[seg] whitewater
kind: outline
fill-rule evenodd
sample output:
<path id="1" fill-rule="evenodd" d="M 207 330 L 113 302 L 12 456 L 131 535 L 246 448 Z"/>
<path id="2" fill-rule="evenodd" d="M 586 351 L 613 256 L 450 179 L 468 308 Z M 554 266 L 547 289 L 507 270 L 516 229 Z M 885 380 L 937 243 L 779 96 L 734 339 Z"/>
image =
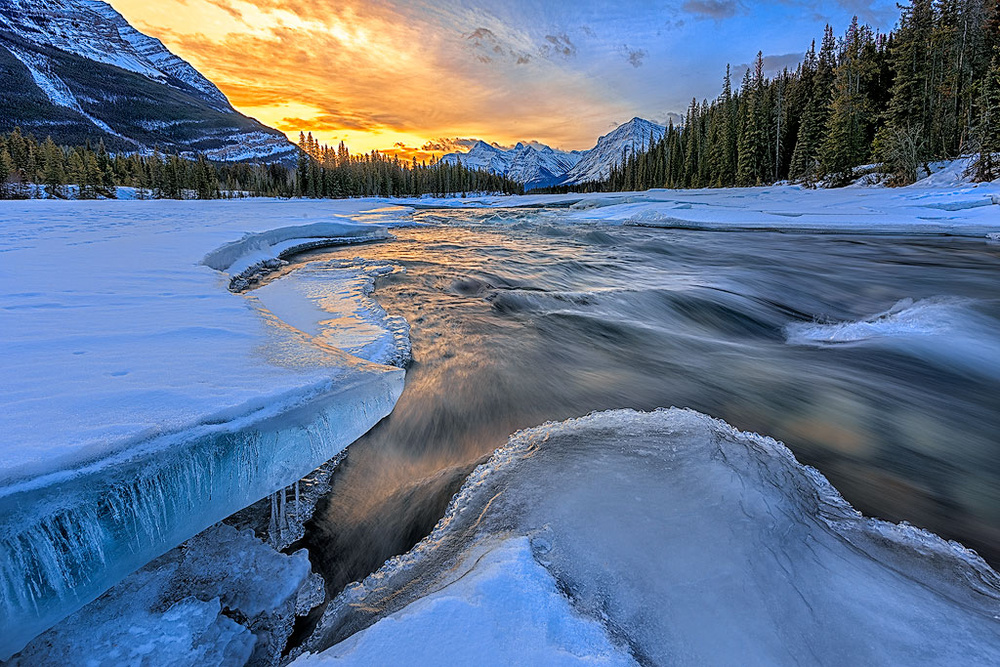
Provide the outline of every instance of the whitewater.
<path id="1" fill-rule="evenodd" d="M 296 482 L 355 442 L 304 540 L 329 595 L 307 641 L 292 652 L 304 664 L 340 659 L 355 663 L 452 660 L 638 663 L 725 661 L 748 650 L 762 662 L 821 661 L 835 646 L 856 660 L 927 658 L 927 646 L 953 645 L 940 659 L 990 663 L 997 655 L 997 575 L 973 552 L 920 530 L 861 517 L 816 470 L 801 465 L 782 444 L 691 411 L 653 411 L 671 405 L 691 407 L 755 432 L 778 437 L 870 512 L 947 532 L 949 505 L 957 538 L 992 554 L 996 504 L 991 492 L 997 412 L 988 395 L 1000 382 L 997 292 L 987 277 L 995 267 L 998 187 L 949 183 L 946 174 L 915 188 L 806 191 L 793 187 L 606 195 L 337 202 L 29 202 L 4 205 L 1 273 L 4 448 L 0 454 L 0 564 L 4 658 L 53 625 L 41 656 L 72 655 L 99 619 L 130 614 L 139 628 L 164 628 L 155 606 L 134 601 L 153 558 L 163 572 L 188 566 L 169 550 L 233 513 Z M 214 601 L 209 591 L 195 605 L 206 621 L 169 647 L 175 664 L 248 659 L 262 639 L 229 624 L 225 609 L 261 603 Z M 858 292 L 871 273 L 848 277 L 859 260 L 873 271 L 880 255 L 907 268 L 886 284 Z M 297 583 L 276 597 L 300 596 L 311 574 L 303 551 L 280 567 Z M 892 498 L 858 490 L 878 477 L 913 486 Z M 480 638 L 460 633 L 444 644 L 421 641 L 457 627 L 491 629 Z M 811 253 L 829 263 L 821 276 L 794 257 Z M 252 538 L 223 532 L 212 539 L 235 544 Z"/>

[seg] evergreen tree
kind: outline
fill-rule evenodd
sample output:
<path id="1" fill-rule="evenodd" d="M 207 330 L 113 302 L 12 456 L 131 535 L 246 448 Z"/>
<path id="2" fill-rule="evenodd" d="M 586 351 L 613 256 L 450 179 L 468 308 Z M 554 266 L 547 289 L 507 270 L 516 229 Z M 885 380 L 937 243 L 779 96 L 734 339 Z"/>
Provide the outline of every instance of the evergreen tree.
<path id="1" fill-rule="evenodd" d="M 838 64 L 835 71 L 834 90 L 825 136 L 819 154 L 822 175 L 831 177 L 836 184 L 849 181 L 855 167 L 868 160 L 871 141 L 869 131 L 874 110 L 868 96 L 868 90 L 875 75 L 874 48 L 874 37 L 869 27 L 860 25 L 855 16 L 841 46 Z"/>

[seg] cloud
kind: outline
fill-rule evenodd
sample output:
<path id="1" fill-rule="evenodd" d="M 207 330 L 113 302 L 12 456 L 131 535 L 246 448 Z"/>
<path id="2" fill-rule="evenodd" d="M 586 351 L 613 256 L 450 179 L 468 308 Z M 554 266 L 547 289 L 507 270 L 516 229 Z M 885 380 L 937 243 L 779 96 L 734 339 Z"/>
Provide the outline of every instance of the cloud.
<path id="1" fill-rule="evenodd" d="M 508 62 L 517 65 L 528 64 L 531 60 L 531 54 L 514 47 L 499 37 L 492 29 L 480 27 L 465 35 L 465 39 L 479 62 L 487 64 L 497 61 Z"/>
<path id="2" fill-rule="evenodd" d="M 647 57 L 648 53 L 645 49 L 637 48 L 632 48 L 627 45 L 621 45 L 617 50 L 627 62 L 635 68 L 641 67 L 645 58 Z"/>
<path id="3" fill-rule="evenodd" d="M 702 18 L 709 18 L 717 21 L 726 18 L 734 17 L 738 8 L 738 4 L 737 0 L 686 0 L 682 6 L 683 10 Z"/>
<path id="4" fill-rule="evenodd" d="M 574 57 L 577 53 L 577 47 L 573 44 L 568 35 L 564 33 L 557 35 L 545 35 L 545 42 L 539 51 L 546 56 L 553 53 L 569 58 Z"/>
<path id="5" fill-rule="evenodd" d="M 788 54 L 768 55 L 763 56 L 764 75 L 772 78 L 776 75 L 781 73 L 784 69 L 795 70 L 804 58 L 805 53 L 786 53 Z M 752 71 L 753 63 L 743 63 L 733 67 L 731 75 L 734 85 L 739 85 L 739 83 L 747 71 Z"/>
<path id="6" fill-rule="evenodd" d="M 634 50 L 629 50 L 627 60 L 632 66 L 636 68 L 640 67 L 643 63 L 644 58 L 648 55 L 646 51 L 642 49 L 636 49 Z"/>

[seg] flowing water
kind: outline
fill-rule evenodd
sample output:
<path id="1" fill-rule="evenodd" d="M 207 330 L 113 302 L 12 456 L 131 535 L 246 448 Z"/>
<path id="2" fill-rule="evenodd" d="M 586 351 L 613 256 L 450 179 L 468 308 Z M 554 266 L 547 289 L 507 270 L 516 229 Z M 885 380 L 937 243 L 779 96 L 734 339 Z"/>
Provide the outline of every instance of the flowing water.
<path id="1" fill-rule="evenodd" d="M 406 269 L 381 279 L 374 294 L 387 311 L 410 322 L 413 360 L 407 371 L 406 388 L 392 415 L 351 447 L 304 538 L 332 593 L 378 568 L 386 558 L 404 552 L 429 532 L 468 473 L 519 429 L 613 408 L 689 407 L 785 442 L 801 461 L 819 468 L 858 510 L 889 520 L 905 520 L 966 544 L 997 565 L 1000 553 L 1000 248 L 975 239 L 688 231 L 555 224 L 553 212 L 498 211 L 438 213 L 417 216 L 429 226 L 396 229 L 395 241 L 303 255 L 300 263 L 359 257 L 393 263 Z"/>

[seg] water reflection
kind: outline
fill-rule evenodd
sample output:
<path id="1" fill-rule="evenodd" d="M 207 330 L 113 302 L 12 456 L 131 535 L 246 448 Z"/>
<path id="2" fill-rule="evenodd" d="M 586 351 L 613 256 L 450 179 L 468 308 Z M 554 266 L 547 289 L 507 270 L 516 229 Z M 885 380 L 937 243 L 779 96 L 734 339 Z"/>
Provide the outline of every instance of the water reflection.
<path id="1" fill-rule="evenodd" d="M 964 542 L 995 563 L 1000 562 L 1000 377 L 1000 248 L 969 239 L 879 238 L 652 230 L 608 227 L 567 227 L 544 221 L 544 213 L 433 213 L 433 221 L 447 226 L 395 230 L 396 242 L 320 253 L 319 258 L 388 260 L 407 269 L 381 282 L 375 295 L 390 314 L 404 316 L 411 324 L 413 358 L 405 391 L 392 415 L 353 446 L 305 538 L 333 590 L 361 578 L 426 535 L 467 473 L 518 429 L 610 408 L 690 407 L 785 442 L 803 462 L 817 466 L 858 509 L 883 518 L 908 521 Z M 902 300 L 961 299 L 961 307 L 931 332 L 905 330 L 838 345 L 790 344 L 788 325 L 821 322 L 833 325 L 870 320 Z"/>

